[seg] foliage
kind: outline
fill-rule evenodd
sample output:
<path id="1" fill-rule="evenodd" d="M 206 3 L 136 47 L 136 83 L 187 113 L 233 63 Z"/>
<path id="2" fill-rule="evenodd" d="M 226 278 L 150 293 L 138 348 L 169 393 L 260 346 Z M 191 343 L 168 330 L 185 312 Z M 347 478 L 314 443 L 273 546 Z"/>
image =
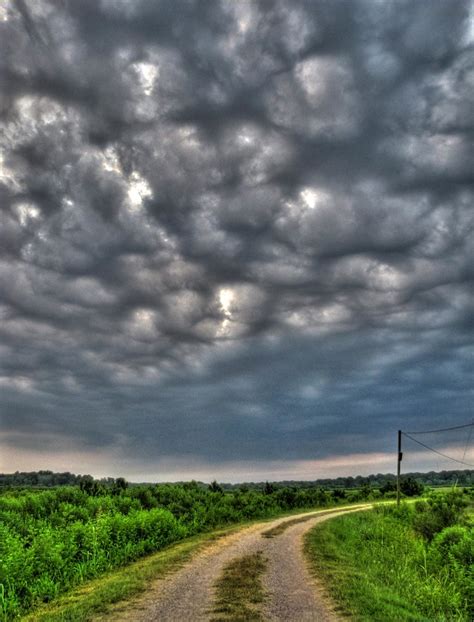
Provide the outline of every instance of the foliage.
<path id="1" fill-rule="evenodd" d="M 417 481 L 411 477 L 405 477 L 401 478 L 400 485 L 400 490 L 405 496 L 410 497 L 418 496 L 423 493 L 424 488 L 423 484 Z"/>
<path id="2" fill-rule="evenodd" d="M 306 541 L 306 547 L 314 568 L 325 577 L 335 600 L 355 620 L 440 621 L 454 620 L 467 622 L 474 618 L 474 598 L 472 577 L 474 558 L 474 532 L 462 512 L 467 499 L 460 491 L 446 494 L 433 495 L 427 500 L 395 507 L 379 506 L 375 511 L 342 516 L 321 525 L 311 532 Z"/>
<path id="3" fill-rule="evenodd" d="M 271 483 L 267 481 L 266 480 L 263 490 L 264 494 L 272 494 L 275 490 L 275 486 Z"/>
<path id="4" fill-rule="evenodd" d="M 429 541 L 438 533 L 447 527 L 456 524 L 459 520 L 464 508 L 468 504 L 462 492 L 453 491 L 442 495 L 432 495 L 425 501 L 417 501 L 411 516 L 411 523 L 415 531 Z"/>
<path id="5" fill-rule="evenodd" d="M 223 488 L 218 484 L 216 480 L 214 480 L 209 486 L 209 490 L 212 492 L 221 493 L 223 492 Z"/>

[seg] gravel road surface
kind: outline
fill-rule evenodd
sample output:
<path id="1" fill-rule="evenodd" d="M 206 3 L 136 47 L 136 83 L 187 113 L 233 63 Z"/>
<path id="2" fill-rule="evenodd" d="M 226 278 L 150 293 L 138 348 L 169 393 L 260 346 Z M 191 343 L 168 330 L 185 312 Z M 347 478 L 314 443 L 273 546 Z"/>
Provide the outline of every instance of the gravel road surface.
<path id="1" fill-rule="evenodd" d="M 179 570 L 156 582 L 152 588 L 119 615 L 117 611 L 112 619 L 142 622 L 202 622 L 211 620 L 214 595 L 213 586 L 225 566 L 236 558 L 262 551 L 268 559 L 268 567 L 263 579 L 263 584 L 268 597 L 262 610 L 265 619 L 271 622 L 334 622 L 337 618 L 309 573 L 302 551 L 304 533 L 318 523 L 344 513 L 371 508 L 368 503 L 345 510 L 339 509 L 329 512 L 312 512 L 256 524 L 218 540 L 195 556 Z M 305 521 L 289 525 L 282 533 L 271 538 L 262 537 L 262 533 L 282 523 L 295 520 L 300 517 L 309 517 Z"/>

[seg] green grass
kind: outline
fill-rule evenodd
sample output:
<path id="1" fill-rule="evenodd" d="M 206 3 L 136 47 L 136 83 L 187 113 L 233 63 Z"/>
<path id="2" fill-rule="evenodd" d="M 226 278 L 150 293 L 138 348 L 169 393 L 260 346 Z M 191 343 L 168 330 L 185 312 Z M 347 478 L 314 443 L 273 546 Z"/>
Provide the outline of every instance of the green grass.
<path id="1" fill-rule="evenodd" d="M 467 622 L 471 620 L 468 599 L 463 581 L 468 581 L 468 570 L 457 567 L 450 567 L 446 560 L 436 563 L 433 548 L 389 509 L 376 511 L 345 515 L 317 526 L 305 537 L 305 550 L 314 574 L 323 580 L 340 613 L 356 621 L 405 622 Z"/>
<path id="2" fill-rule="evenodd" d="M 261 578 L 266 569 L 267 560 L 260 551 L 254 554 L 245 556 L 232 561 L 224 570 L 221 576 L 215 585 L 216 593 L 214 606 L 212 612 L 212 622 L 263 622 L 263 617 L 260 608 L 265 599 Z"/>

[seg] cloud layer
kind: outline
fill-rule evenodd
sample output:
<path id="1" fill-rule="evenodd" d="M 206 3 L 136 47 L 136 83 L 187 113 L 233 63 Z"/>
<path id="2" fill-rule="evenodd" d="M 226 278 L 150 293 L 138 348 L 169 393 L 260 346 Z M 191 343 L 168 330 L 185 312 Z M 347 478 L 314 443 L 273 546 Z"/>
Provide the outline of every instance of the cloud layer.
<path id="1" fill-rule="evenodd" d="M 102 451 L 119 452 L 129 471 L 153 473 L 163 459 L 170 464 L 202 462 L 229 474 L 240 461 L 280 463 L 391 451 L 395 429 L 463 423 L 472 415 L 474 230 L 472 161 L 474 116 L 473 14 L 468 1 L 448 0 L 435 3 L 354 1 L 175 1 L 82 0 L 78 2 L 7 0 L 0 10 L 0 330 L 1 442 L 17 469 L 34 452 L 43 452 L 45 464 L 65 448 L 81 457 Z"/>

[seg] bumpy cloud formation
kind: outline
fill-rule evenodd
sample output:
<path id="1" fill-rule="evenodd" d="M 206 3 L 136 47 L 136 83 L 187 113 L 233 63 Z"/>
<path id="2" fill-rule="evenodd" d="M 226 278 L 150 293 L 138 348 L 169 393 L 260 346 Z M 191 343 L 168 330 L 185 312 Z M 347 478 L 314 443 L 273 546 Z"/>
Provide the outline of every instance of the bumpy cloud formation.
<path id="1" fill-rule="evenodd" d="M 297 460 L 392 449 L 391 433 L 409 420 L 411 427 L 466 421 L 472 401 L 474 232 L 472 169 L 474 113 L 473 15 L 468 0 L 448 0 L 434 3 L 354 1 L 207 1 L 85 0 L 78 2 L 6 0 L 0 9 L 0 279 L 2 422 L 1 442 L 21 456 L 37 449 L 51 454 L 66 446 L 80 452 L 110 447 L 150 465 L 162 457 L 223 463 L 227 460 Z"/>

